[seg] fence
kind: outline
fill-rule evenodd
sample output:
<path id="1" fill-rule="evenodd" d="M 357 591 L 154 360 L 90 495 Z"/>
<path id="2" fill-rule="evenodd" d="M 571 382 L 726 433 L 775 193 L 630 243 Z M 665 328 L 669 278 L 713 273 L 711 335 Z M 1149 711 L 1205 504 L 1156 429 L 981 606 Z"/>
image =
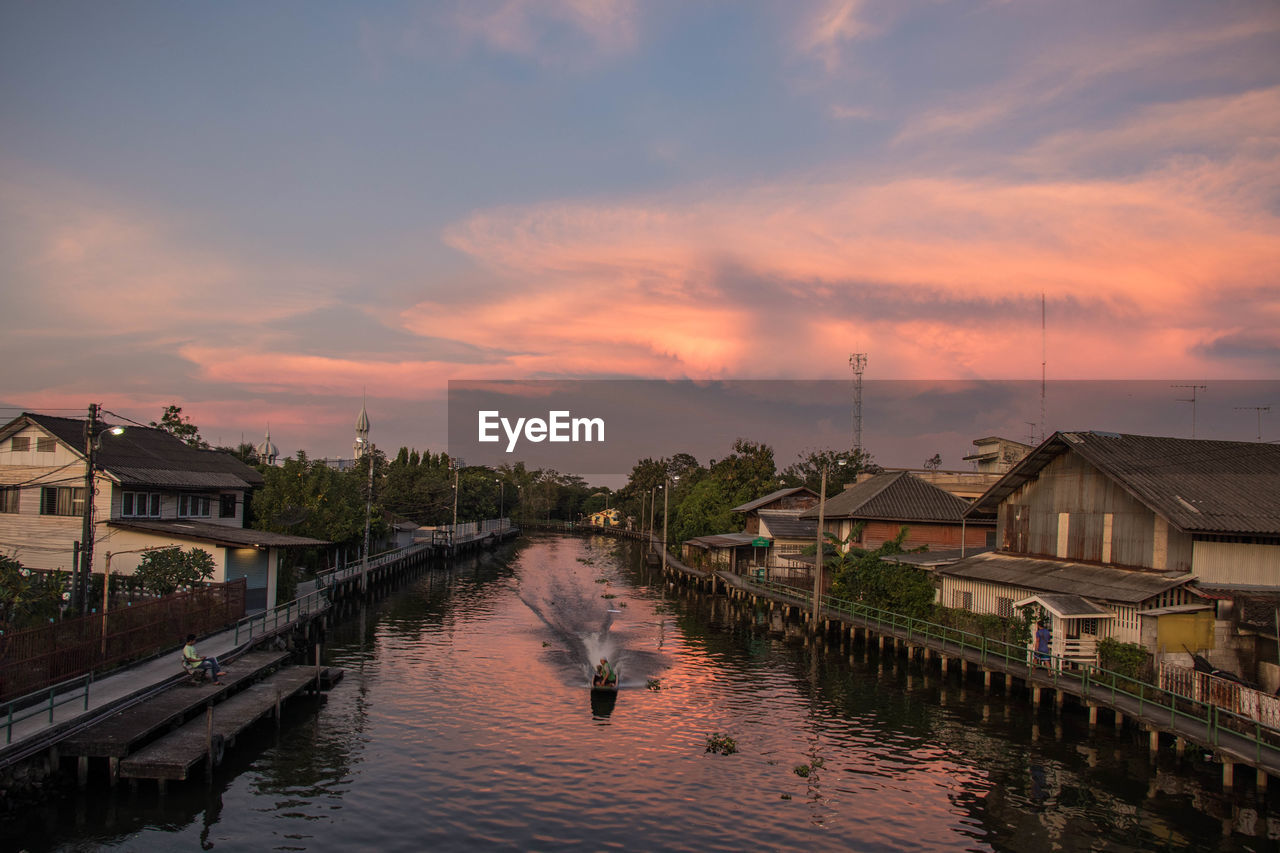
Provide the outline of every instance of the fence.
<path id="1" fill-rule="evenodd" d="M 0 700 L 21 696 L 65 680 L 153 654 L 180 641 L 187 633 L 205 634 L 224 627 L 245 615 L 245 579 L 225 583 L 205 585 L 194 590 L 96 615 L 60 621 L 47 626 L 0 635 Z"/>
<path id="2" fill-rule="evenodd" d="M 1202 733 L 1207 747 L 1233 746 L 1233 751 L 1259 765 L 1280 766 L 1280 735 L 1272 697 L 1208 675 L 1204 680 L 1170 678 L 1168 684 L 1154 684 L 1088 664 L 1078 665 L 1055 656 L 1042 674 L 1055 689 L 1065 689 L 1086 699 L 1121 708 L 1174 731 Z M 1023 645 L 1007 643 L 964 630 L 826 595 L 821 598 L 822 609 L 828 616 L 845 617 L 883 634 L 890 634 L 965 657 L 989 668 L 999 667 L 1008 672 L 1026 671 L 1027 649 Z M 755 581 L 747 585 L 811 605 L 813 591 L 770 581 Z"/>
<path id="3" fill-rule="evenodd" d="M 1225 709 L 1270 727 L 1280 729 L 1280 698 L 1211 674 L 1165 662 L 1160 664 L 1157 682 L 1161 688 Z"/>

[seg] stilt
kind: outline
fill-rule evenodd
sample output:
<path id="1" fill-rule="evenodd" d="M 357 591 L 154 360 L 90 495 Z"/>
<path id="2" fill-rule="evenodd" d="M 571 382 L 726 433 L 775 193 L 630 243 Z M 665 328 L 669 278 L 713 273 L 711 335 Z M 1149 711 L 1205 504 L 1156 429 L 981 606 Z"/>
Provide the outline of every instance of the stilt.
<path id="1" fill-rule="evenodd" d="M 1149 753 L 1154 758 L 1159 750 L 1159 729 L 1151 728 L 1149 732 Z"/>
<path id="2" fill-rule="evenodd" d="M 109 783 L 111 787 L 115 787 L 118 781 L 119 775 L 119 767 L 120 759 L 117 757 L 108 757 Z"/>
<path id="3" fill-rule="evenodd" d="M 1038 687 L 1032 687 L 1032 698 L 1033 708 L 1038 709 L 1040 705 L 1042 688 Z"/>
<path id="4" fill-rule="evenodd" d="M 1224 792 L 1229 792 L 1233 790 L 1234 784 L 1234 763 L 1229 761 L 1223 761 L 1222 782 Z"/>
<path id="5" fill-rule="evenodd" d="M 1268 774 L 1264 769 L 1258 768 L 1256 772 L 1256 787 L 1259 794 L 1266 792 L 1268 781 Z"/>
<path id="6" fill-rule="evenodd" d="M 1088 724 L 1091 730 L 1097 726 L 1098 709 L 1097 705 L 1090 703 L 1088 706 Z"/>
<path id="7" fill-rule="evenodd" d="M 1175 753 L 1179 760 L 1182 758 L 1184 754 L 1186 746 L 1186 739 L 1180 736 L 1175 738 Z"/>
<path id="8" fill-rule="evenodd" d="M 948 674 L 948 670 L 949 660 L 945 655 L 940 655 L 940 663 L 941 673 L 944 677 Z"/>
<path id="9" fill-rule="evenodd" d="M 89 760 L 88 756 L 80 756 L 77 760 L 77 781 L 78 787 L 83 788 L 87 786 L 89 765 Z"/>
<path id="10" fill-rule="evenodd" d="M 1118 732 L 1122 730 L 1124 721 L 1124 715 L 1118 710 L 1114 712 L 1114 722 L 1115 730 Z"/>
<path id="11" fill-rule="evenodd" d="M 984 693 L 990 693 L 992 682 L 992 673 L 989 669 L 984 671 L 983 681 Z"/>
<path id="12" fill-rule="evenodd" d="M 1061 714 L 1064 706 L 1065 698 L 1065 692 L 1058 688 L 1055 692 L 1055 707 L 1056 713 Z"/>

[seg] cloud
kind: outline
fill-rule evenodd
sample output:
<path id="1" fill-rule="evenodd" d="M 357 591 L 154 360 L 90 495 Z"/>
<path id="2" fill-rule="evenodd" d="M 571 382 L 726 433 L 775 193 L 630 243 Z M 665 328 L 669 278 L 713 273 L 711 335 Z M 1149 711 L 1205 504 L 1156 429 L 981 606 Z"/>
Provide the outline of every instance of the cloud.
<path id="1" fill-rule="evenodd" d="M 863 0 L 828 0 L 802 20 L 795 37 L 796 48 L 801 55 L 812 57 L 821 63 L 828 73 L 836 71 L 841 65 L 843 52 L 848 43 L 872 34 L 874 30 L 863 18 Z"/>

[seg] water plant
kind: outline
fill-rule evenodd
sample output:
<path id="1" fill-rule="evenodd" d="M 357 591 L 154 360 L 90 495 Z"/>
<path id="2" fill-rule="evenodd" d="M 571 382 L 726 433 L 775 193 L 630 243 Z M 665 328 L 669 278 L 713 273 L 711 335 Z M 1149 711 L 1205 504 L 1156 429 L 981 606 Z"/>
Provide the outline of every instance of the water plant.
<path id="1" fill-rule="evenodd" d="M 647 680 L 646 686 L 648 690 L 657 691 L 661 689 L 660 679 L 656 678 L 651 678 Z"/>
<path id="2" fill-rule="evenodd" d="M 738 749 L 736 741 L 733 737 L 726 735 L 722 735 L 717 732 L 707 737 L 705 751 L 726 755 L 736 753 Z"/>

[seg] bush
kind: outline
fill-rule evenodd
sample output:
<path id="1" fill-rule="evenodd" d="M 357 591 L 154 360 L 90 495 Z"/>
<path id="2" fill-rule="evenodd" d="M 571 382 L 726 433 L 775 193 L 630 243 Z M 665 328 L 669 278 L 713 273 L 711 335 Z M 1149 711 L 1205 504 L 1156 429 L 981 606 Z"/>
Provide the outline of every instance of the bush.
<path id="1" fill-rule="evenodd" d="M 215 564 L 209 552 L 194 547 L 185 553 L 179 546 L 151 550 L 144 553 L 134 574 L 146 590 L 162 596 L 171 594 L 181 587 L 209 580 L 213 577 Z"/>
<path id="2" fill-rule="evenodd" d="M 1135 680 L 1149 681 L 1152 669 L 1151 657 L 1146 648 L 1138 644 L 1121 642 L 1111 638 L 1102 638 L 1097 645 L 1100 667 Z"/>

